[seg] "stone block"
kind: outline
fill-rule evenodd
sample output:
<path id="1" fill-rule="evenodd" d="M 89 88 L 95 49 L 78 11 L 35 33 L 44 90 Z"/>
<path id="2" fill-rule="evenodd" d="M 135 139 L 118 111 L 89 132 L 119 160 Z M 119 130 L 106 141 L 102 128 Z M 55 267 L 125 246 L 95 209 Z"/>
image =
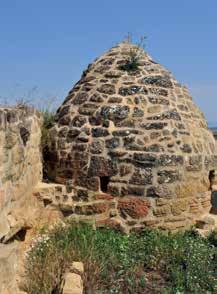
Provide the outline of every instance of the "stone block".
<path id="1" fill-rule="evenodd" d="M 75 214 L 91 215 L 104 213 L 107 212 L 109 207 L 107 203 L 103 203 L 104 202 L 100 203 L 94 203 L 86 205 L 76 205 L 75 208 Z"/>
<path id="2" fill-rule="evenodd" d="M 131 197 L 127 198 L 119 199 L 118 204 L 118 208 L 122 214 L 127 215 L 128 215 L 134 219 L 136 219 L 143 218 L 147 216 L 149 211 L 150 203 L 148 200 L 142 200 L 135 197 Z"/>
<path id="3" fill-rule="evenodd" d="M 132 176 L 129 182 L 130 184 L 137 185 L 143 185 L 152 184 L 152 179 L 153 177 L 151 168 L 142 169 L 136 168 L 135 171 Z"/>
<path id="4" fill-rule="evenodd" d="M 178 170 L 165 170 L 161 171 L 158 171 L 158 183 L 161 184 L 168 183 L 172 183 L 180 180 L 181 179 L 180 174 Z"/>
<path id="5" fill-rule="evenodd" d="M 173 215 L 179 215 L 184 212 L 187 211 L 188 207 L 189 207 L 188 202 L 189 204 L 189 199 L 183 199 L 181 200 L 176 200 L 171 206 L 171 210 Z"/>
<path id="6" fill-rule="evenodd" d="M 167 205 L 164 206 L 156 208 L 153 210 L 153 214 L 158 217 L 162 217 L 169 216 L 171 213 L 170 207 Z"/>
<path id="7" fill-rule="evenodd" d="M 79 272 L 81 274 L 85 273 L 84 272 L 84 266 L 82 262 L 73 262 L 71 268 L 72 273 L 74 271 Z"/>
<path id="8" fill-rule="evenodd" d="M 83 282 L 81 276 L 79 274 L 71 273 L 70 272 L 66 274 L 64 278 L 65 281 L 62 292 L 64 294 L 83 294 Z"/>
<path id="9" fill-rule="evenodd" d="M 90 165 L 88 171 L 88 175 L 91 177 L 96 176 L 100 177 L 105 176 L 111 176 L 116 175 L 118 171 L 115 162 L 112 161 L 103 157 L 97 156 L 92 156 L 91 158 Z"/>

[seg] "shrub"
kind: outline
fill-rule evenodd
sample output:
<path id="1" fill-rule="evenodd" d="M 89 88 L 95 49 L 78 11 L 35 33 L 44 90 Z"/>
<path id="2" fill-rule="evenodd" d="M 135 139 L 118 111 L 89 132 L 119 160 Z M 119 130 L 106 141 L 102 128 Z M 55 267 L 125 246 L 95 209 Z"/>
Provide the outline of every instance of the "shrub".
<path id="1" fill-rule="evenodd" d="M 135 71 L 139 69 L 139 63 L 142 51 L 145 47 L 145 42 L 147 38 L 144 36 L 142 36 L 140 41 L 134 48 L 129 51 L 129 55 L 124 64 L 120 65 L 119 69 L 126 71 L 131 72 Z M 130 42 L 130 37 L 129 40 Z"/>
<path id="2" fill-rule="evenodd" d="M 215 230 L 211 232 L 208 237 L 209 242 L 214 246 L 217 247 L 217 230 Z"/>
<path id="3" fill-rule="evenodd" d="M 93 230 L 91 226 L 84 224 L 73 224 L 69 222 L 64 226 L 60 225 L 49 231 L 33 244 L 32 249 L 28 252 L 26 262 L 26 291 L 29 293 L 51 293 L 55 288 L 56 293 L 61 293 L 60 285 L 63 274 L 72 261 L 83 261 L 85 270 L 84 277 L 85 293 L 179 293 L 216 293 L 217 289 L 216 273 L 216 248 L 212 246 L 209 241 L 193 234 L 189 233 L 166 234 L 160 231 L 148 229 L 143 231 L 139 234 L 134 232 L 128 236 L 116 231 L 107 228 Z"/>
<path id="4" fill-rule="evenodd" d="M 41 131 L 41 146 L 43 161 L 43 176 L 44 180 L 48 180 L 49 178 L 48 166 L 47 159 L 49 155 L 50 146 L 51 142 L 50 137 L 50 130 L 52 127 L 54 123 L 55 119 L 55 114 L 54 110 L 51 110 L 48 108 L 41 110 L 42 117 L 43 119 L 43 123 Z"/>

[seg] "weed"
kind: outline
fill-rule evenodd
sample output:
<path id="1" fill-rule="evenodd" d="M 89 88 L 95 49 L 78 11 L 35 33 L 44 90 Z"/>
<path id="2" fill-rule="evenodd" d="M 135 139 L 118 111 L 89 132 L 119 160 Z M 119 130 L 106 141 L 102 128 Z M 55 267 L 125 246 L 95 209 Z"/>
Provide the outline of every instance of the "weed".
<path id="1" fill-rule="evenodd" d="M 53 99 L 47 101 L 46 105 L 39 110 L 42 116 L 43 122 L 41 130 L 41 146 L 43 161 L 43 176 L 44 180 L 48 180 L 48 173 L 49 175 L 48 168 L 47 159 L 49 156 L 49 152 L 51 143 L 50 134 L 50 130 L 54 124 L 55 120 L 55 111 L 53 107 Z"/>
<path id="2" fill-rule="evenodd" d="M 141 37 L 140 41 L 135 47 L 130 49 L 128 58 L 126 59 L 125 63 L 120 66 L 119 69 L 129 72 L 131 72 L 135 71 L 139 69 L 139 63 L 141 56 L 142 53 L 145 47 L 145 44 L 147 37 L 143 36 L 144 37 Z M 128 37 L 128 41 L 130 42 L 131 37 Z"/>

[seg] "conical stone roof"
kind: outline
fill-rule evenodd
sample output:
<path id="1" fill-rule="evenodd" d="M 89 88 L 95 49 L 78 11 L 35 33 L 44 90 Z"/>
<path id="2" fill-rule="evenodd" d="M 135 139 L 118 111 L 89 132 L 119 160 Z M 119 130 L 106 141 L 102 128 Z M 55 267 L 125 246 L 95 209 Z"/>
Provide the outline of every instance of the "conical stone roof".
<path id="1" fill-rule="evenodd" d="M 209 182 L 209 172 L 217 166 L 217 157 L 215 141 L 207 126 L 205 118 L 193 101 L 186 87 L 177 82 L 171 73 L 152 59 L 146 52 L 129 43 L 121 43 L 107 52 L 90 64 L 78 83 L 74 86 L 57 112 L 56 119 L 56 124 L 51 131 L 52 143 L 52 155 L 51 168 L 54 180 L 62 184 L 70 181 L 77 191 L 82 191 L 105 192 L 116 197 L 136 197 L 149 202 L 149 208 L 148 219 L 176 217 L 183 214 L 192 217 L 196 213 L 200 213 L 208 209 L 210 205 Z M 138 56 L 138 66 L 132 70 L 126 67 L 133 54 Z"/>

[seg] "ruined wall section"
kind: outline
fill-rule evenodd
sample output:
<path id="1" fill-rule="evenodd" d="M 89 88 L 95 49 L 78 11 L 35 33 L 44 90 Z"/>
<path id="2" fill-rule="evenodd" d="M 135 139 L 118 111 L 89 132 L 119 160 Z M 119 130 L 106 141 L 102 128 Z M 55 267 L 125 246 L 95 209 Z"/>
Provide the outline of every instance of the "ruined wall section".
<path id="1" fill-rule="evenodd" d="M 42 167 L 40 147 L 41 133 L 41 119 L 39 113 L 34 109 L 24 106 L 20 106 L 13 108 L 0 108 L 0 240 L 9 233 L 12 227 L 22 227 L 21 223 L 24 223 L 27 216 L 30 211 L 28 212 L 31 202 L 31 194 L 33 187 L 42 179 Z"/>

